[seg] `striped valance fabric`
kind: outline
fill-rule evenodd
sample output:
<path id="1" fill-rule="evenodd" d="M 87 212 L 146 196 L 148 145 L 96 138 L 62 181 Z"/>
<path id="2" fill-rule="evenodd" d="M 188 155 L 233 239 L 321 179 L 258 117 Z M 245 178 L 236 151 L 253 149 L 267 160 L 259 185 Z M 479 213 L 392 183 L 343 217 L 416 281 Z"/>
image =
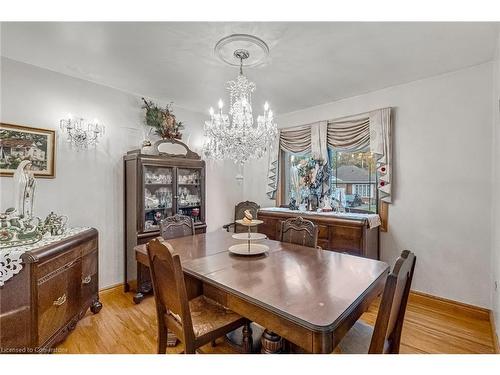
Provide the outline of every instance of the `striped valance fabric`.
<path id="1" fill-rule="evenodd" d="M 368 149 L 370 141 L 370 121 L 369 116 L 367 116 L 358 120 L 346 121 L 329 121 L 327 127 L 327 144 L 337 150 L 344 151 Z"/>

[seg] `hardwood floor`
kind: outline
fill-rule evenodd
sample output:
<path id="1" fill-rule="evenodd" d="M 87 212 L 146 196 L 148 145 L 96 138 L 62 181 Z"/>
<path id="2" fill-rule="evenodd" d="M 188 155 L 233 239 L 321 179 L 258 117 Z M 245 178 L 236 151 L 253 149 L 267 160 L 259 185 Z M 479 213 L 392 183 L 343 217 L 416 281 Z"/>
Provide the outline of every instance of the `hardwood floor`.
<path id="1" fill-rule="evenodd" d="M 419 294 L 411 293 L 409 301 L 402 336 L 401 352 L 406 354 L 415 353 L 494 353 L 493 337 L 488 312 L 456 304 Z M 88 312 L 69 336 L 56 350 L 60 353 L 156 353 L 156 321 L 154 299 L 150 297 L 145 299 L 141 304 L 135 305 L 132 301 L 132 293 L 124 294 L 120 286 L 100 293 L 103 308 L 97 316 Z M 234 353 L 233 349 L 220 338 L 217 346 L 213 348 L 209 345 L 202 348 L 203 353 Z M 379 302 L 378 299 L 361 318 L 369 324 L 374 324 Z M 177 353 L 182 351 L 182 345 L 174 348 L 168 348 L 168 353 Z"/>

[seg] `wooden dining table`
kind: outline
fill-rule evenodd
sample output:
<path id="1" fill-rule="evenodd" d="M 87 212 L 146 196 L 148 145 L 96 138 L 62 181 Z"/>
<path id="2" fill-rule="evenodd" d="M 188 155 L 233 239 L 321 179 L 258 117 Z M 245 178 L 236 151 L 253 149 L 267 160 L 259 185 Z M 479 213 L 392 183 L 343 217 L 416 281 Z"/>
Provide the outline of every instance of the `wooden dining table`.
<path id="1" fill-rule="evenodd" d="M 242 242 L 233 238 L 231 233 L 223 231 L 207 233 L 167 240 L 180 256 L 189 299 L 202 294 L 213 299 L 246 318 L 266 328 L 266 332 L 280 336 L 306 352 L 315 353 L 331 353 L 343 337 L 373 301 L 383 290 L 389 269 L 386 263 L 379 261 L 332 251 L 318 249 L 266 239 L 259 242 L 268 246 L 269 250 L 266 254 L 255 256 L 232 255 L 228 250 L 230 246 Z M 135 246 L 136 260 L 148 267 L 148 259 L 145 245 Z M 262 345 L 268 349 L 273 346 L 272 337 L 262 340 Z"/>

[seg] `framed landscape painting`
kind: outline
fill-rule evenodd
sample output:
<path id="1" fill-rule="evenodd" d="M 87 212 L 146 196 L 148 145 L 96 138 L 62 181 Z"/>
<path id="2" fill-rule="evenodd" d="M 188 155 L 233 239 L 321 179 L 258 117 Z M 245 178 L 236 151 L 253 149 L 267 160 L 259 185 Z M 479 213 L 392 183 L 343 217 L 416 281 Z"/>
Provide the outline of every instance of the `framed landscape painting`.
<path id="1" fill-rule="evenodd" d="M 14 172 L 21 161 L 29 159 L 32 163 L 32 167 L 35 177 L 48 178 L 54 178 L 55 174 L 55 131 L 10 124 L 0 123 L 0 176 L 13 176 Z"/>

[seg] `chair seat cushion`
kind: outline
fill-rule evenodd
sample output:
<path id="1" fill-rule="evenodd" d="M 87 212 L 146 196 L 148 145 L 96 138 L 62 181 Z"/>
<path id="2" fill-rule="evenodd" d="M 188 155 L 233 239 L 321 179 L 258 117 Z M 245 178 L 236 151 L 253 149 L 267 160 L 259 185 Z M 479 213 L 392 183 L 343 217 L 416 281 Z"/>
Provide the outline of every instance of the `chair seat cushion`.
<path id="1" fill-rule="evenodd" d="M 336 354 L 368 354 L 370 346 L 373 333 L 373 327 L 359 320 L 358 320 L 348 332 L 344 337 L 336 348 L 335 351 Z M 385 340 L 384 345 L 384 352 L 387 352 L 389 348 L 389 341 Z"/>
<path id="2" fill-rule="evenodd" d="M 341 341 L 338 346 L 342 354 L 367 354 L 369 350 L 370 345 L 373 332 L 373 327 L 358 320 L 353 326 L 347 333 Z"/>
<path id="3" fill-rule="evenodd" d="M 196 337 L 200 337 L 208 333 L 234 323 L 243 318 L 241 316 L 226 308 L 222 305 L 202 295 L 195 298 L 189 301 L 191 313 L 191 317 L 193 325 L 193 329 Z"/>

